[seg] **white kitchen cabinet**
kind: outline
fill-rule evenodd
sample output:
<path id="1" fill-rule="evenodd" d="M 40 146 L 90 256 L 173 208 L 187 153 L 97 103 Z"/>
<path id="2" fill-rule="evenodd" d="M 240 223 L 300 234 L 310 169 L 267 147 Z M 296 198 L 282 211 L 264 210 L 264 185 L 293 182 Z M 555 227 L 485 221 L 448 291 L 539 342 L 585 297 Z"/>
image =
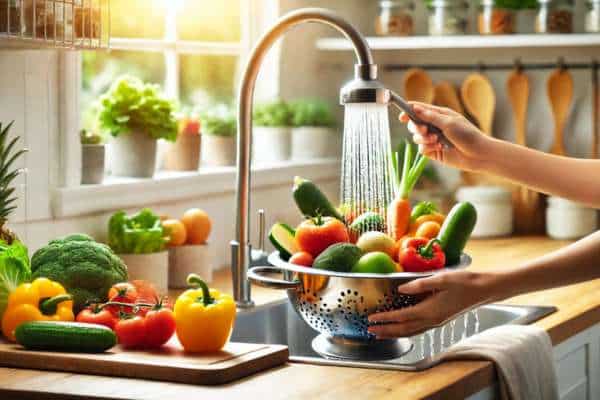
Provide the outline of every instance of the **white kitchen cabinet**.
<path id="1" fill-rule="evenodd" d="M 596 325 L 572 337 L 554 348 L 554 355 L 558 378 L 560 400 L 600 400 L 600 323 Z M 469 397 L 468 400 L 490 400 L 499 398 L 495 384 Z"/>

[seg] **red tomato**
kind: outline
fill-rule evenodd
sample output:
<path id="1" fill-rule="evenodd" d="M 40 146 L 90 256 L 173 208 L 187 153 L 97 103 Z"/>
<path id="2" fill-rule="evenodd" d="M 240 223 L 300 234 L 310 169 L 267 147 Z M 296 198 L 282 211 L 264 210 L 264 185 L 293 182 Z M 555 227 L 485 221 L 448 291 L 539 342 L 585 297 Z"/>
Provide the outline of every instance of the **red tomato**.
<path id="1" fill-rule="evenodd" d="M 130 283 L 125 282 L 115 284 L 111 287 L 108 293 L 108 298 L 110 302 L 117 302 L 124 303 L 133 304 L 137 301 L 138 297 L 138 293 L 136 287 Z M 106 307 L 113 315 L 117 316 L 120 310 L 126 313 L 131 313 L 134 309 L 130 307 L 114 305 L 110 305 Z"/>
<path id="2" fill-rule="evenodd" d="M 296 241 L 301 250 L 307 252 L 316 258 L 320 253 L 328 247 L 333 244 L 344 242 L 349 242 L 349 235 L 345 225 L 340 221 L 332 217 L 319 217 L 306 220 L 300 224 L 296 230 Z"/>
<path id="3" fill-rule="evenodd" d="M 313 256 L 310 253 L 302 251 L 297 253 L 293 254 L 289 260 L 290 263 L 303 266 L 312 267 L 314 260 Z"/>
<path id="4" fill-rule="evenodd" d="M 98 307 L 92 306 L 84 309 L 77 315 L 76 320 L 78 322 L 102 325 L 114 330 L 117 320 L 111 312 L 105 308 L 100 310 Z"/>
<path id="5" fill-rule="evenodd" d="M 136 288 L 137 292 L 137 299 L 136 303 L 152 304 L 156 304 L 160 301 L 160 296 L 155 286 L 150 282 L 143 280 L 134 280 L 130 282 Z M 149 311 L 149 307 L 140 307 L 137 314 L 143 316 Z M 168 298 L 162 298 L 162 305 L 172 309 L 172 305 Z"/>
<path id="6" fill-rule="evenodd" d="M 144 317 L 139 316 L 135 316 L 127 319 L 122 319 L 117 322 L 115 328 L 115 332 L 117 336 L 119 344 L 125 348 L 141 348 L 145 346 L 146 336 L 146 321 Z"/>
<path id="7" fill-rule="evenodd" d="M 158 309 L 153 309 L 148 312 L 145 317 L 146 331 L 145 347 L 150 348 L 157 348 L 165 344 L 173 336 L 176 327 L 174 315 L 171 309 L 167 308 L 162 308 Z"/>

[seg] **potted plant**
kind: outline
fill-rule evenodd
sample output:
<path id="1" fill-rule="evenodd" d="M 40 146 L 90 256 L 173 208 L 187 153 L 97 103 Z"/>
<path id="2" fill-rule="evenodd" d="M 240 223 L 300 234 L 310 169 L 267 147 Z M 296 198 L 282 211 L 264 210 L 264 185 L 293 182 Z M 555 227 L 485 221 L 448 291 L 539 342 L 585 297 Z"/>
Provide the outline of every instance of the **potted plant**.
<path id="1" fill-rule="evenodd" d="M 109 144 L 108 156 L 110 173 L 117 176 L 152 177 L 156 168 L 157 139 L 164 139 L 174 141 L 177 137 L 177 121 L 175 116 L 173 103 L 162 96 L 157 85 L 147 84 L 136 78 L 130 77 L 122 77 L 115 82 L 108 91 L 100 98 L 98 120 L 100 128 L 110 133 L 112 139 Z"/>
<path id="2" fill-rule="evenodd" d="M 166 170 L 179 171 L 193 171 L 198 170 L 200 159 L 200 146 L 201 142 L 200 127 L 200 122 L 198 118 L 194 116 L 180 118 L 178 133 L 176 141 L 167 145 L 164 161 L 164 167 Z"/>
<path id="3" fill-rule="evenodd" d="M 200 120 L 203 131 L 203 138 L 201 142 L 201 156 L 203 164 L 211 166 L 229 166 L 235 164 L 236 154 L 236 145 L 235 141 L 237 129 L 237 122 L 235 116 L 229 107 L 221 105 L 200 113 Z"/>
<path id="4" fill-rule="evenodd" d="M 108 226 L 108 244 L 121 258 L 127 266 L 130 280 L 145 280 L 154 284 L 160 293 L 166 293 L 168 286 L 168 253 L 165 248 L 168 240 L 167 234 L 161 223 L 160 217 L 147 208 L 133 215 L 128 215 L 123 211 L 116 212 L 110 219 Z"/>
<path id="5" fill-rule="evenodd" d="M 96 132 L 85 130 L 80 131 L 80 138 L 82 146 L 82 167 L 81 184 L 98 184 L 102 183 L 104 177 L 105 163 L 105 147 L 102 135 Z"/>
<path id="6" fill-rule="evenodd" d="M 266 103 L 258 104 L 254 110 L 253 121 L 252 156 L 255 163 L 268 163 L 284 161 L 290 159 L 291 135 L 290 131 L 291 117 L 291 112 L 289 106 L 284 102 L 279 100 Z"/>
<path id="7" fill-rule="evenodd" d="M 291 105 L 292 123 L 291 138 L 292 160 L 299 160 L 321 158 L 334 155 L 331 150 L 334 146 L 337 147 L 335 142 L 338 138 L 334 129 L 335 124 L 335 120 L 329 104 L 320 100 L 301 99 L 293 102 Z"/>

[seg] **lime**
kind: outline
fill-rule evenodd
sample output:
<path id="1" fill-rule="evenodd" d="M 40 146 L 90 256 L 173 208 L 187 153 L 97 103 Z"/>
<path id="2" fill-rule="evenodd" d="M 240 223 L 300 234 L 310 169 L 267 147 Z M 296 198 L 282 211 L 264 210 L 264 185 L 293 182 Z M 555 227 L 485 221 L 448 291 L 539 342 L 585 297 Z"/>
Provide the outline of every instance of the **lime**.
<path id="1" fill-rule="evenodd" d="M 388 254 L 381 252 L 371 252 L 361 257 L 353 267 L 351 272 L 358 273 L 375 273 L 384 274 L 396 272 L 396 264 Z"/>

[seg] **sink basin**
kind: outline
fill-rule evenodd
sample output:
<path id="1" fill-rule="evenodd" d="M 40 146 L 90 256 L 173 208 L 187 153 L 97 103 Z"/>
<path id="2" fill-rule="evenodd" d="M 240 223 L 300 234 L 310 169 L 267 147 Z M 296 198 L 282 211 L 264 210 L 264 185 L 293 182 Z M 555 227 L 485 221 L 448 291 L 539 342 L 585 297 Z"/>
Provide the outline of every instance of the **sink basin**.
<path id="1" fill-rule="evenodd" d="M 408 346 L 407 352 L 397 358 L 382 360 L 373 359 L 363 360 L 352 360 L 323 356 L 313 350 L 313 340 L 315 346 L 323 346 L 322 338 L 300 318 L 286 300 L 239 312 L 231 341 L 250 343 L 283 344 L 289 347 L 290 361 L 323 365 L 417 371 L 429 368 L 437 364 L 441 355 L 447 348 L 463 339 L 490 328 L 508 324 L 530 324 L 556 311 L 555 307 L 487 305 L 468 312 L 442 326 L 407 339 Z"/>

